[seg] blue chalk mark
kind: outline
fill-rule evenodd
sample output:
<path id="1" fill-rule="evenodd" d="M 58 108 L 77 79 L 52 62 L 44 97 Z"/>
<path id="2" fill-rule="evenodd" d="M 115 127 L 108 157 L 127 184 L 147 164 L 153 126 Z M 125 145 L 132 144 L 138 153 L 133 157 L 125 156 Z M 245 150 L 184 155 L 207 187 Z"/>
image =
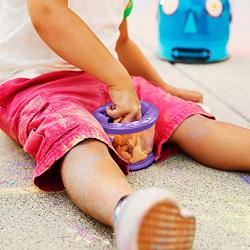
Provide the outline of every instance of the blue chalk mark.
<path id="1" fill-rule="evenodd" d="M 4 181 L 0 181 L 0 185 L 3 185 L 1 184 L 8 186 L 12 186 L 16 185 L 16 181 L 14 180 L 2 180 Z"/>
<path id="2" fill-rule="evenodd" d="M 11 180 L 7 183 L 12 186 L 16 184 L 16 181 L 15 180 Z"/>
<path id="3" fill-rule="evenodd" d="M 249 176 L 241 175 L 241 180 L 247 184 L 250 185 L 250 177 Z"/>

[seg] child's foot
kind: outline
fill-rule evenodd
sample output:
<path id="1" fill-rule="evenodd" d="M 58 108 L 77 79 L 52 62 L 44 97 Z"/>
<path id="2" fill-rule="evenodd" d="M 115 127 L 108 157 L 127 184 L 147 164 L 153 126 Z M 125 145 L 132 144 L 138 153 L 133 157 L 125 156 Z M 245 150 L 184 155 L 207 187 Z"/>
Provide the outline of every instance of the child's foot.
<path id="1" fill-rule="evenodd" d="M 195 232 L 195 218 L 188 212 L 180 209 L 180 206 L 175 197 L 162 189 L 156 188 L 151 188 L 139 191 L 126 198 L 118 204 L 115 214 L 115 230 L 117 247 L 120 250 L 183 250 L 192 248 Z"/>

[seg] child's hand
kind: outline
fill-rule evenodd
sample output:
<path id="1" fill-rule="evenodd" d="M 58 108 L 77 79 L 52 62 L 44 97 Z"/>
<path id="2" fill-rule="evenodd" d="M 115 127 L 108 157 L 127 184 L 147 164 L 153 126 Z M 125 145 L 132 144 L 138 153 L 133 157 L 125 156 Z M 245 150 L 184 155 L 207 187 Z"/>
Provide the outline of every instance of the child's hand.
<path id="1" fill-rule="evenodd" d="M 203 96 L 200 92 L 189 90 L 187 90 L 170 86 L 171 85 L 167 85 L 167 86 L 164 90 L 172 95 L 179 97 L 185 100 L 196 102 L 198 102 L 202 103 L 203 101 Z"/>
<path id="2" fill-rule="evenodd" d="M 125 86 L 117 86 L 109 87 L 109 93 L 112 103 L 113 101 L 113 105 L 112 107 L 108 107 L 106 111 L 108 115 L 109 116 L 114 119 L 116 119 L 121 118 L 121 122 L 128 122 L 138 120 L 142 119 L 141 118 L 141 110 L 140 103 L 134 88 L 133 88 L 132 84 L 128 86 L 124 85 Z"/>

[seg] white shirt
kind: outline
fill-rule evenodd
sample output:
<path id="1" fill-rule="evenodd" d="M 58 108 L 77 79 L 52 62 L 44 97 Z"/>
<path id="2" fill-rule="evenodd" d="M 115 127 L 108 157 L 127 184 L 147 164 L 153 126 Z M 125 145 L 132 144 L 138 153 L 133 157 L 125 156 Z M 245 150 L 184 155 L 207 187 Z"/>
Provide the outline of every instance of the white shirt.
<path id="1" fill-rule="evenodd" d="M 62 70 L 80 70 L 72 65 L 71 65 L 53 52 L 41 39 L 33 27 L 28 11 L 26 0 L 0 0 L 0 83 L 12 78 L 21 77 L 31 78 L 47 72 Z M 102 0 L 98 1 L 92 0 L 69 0 L 69 6 L 90 28 L 115 57 L 117 57 L 115 50 L 116 43 L 119 36 L 119 28 L 124 16 L 124 12 L 129 0 Z"/>

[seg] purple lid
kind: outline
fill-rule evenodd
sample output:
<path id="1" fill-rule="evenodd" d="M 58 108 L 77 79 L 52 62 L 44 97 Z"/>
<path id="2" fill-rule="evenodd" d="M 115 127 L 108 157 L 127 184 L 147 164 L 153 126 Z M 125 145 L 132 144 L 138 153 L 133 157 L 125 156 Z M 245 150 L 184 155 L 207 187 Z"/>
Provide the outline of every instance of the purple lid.
<path id="1" fill-rule="evenodd" d="M 129 164 L 129 170 L 132 171 L 137 171 L 148 167 L 153 163 L 155 156 L 154 158 L 154 154 L 152 151 L 147 157 L 147 158 L 138 162 L 131 164 Z"/>
<path id="2" fill-rule="evenodd" d="M 117 123 L 113 123 L 111 119 L 106 113 L 106 108 L 107 106 L 111 106 L 112 104 L 111 102 L 97 109 L 93 114 L 98 121 L 102 126 L 106 133 L 113 134 L 130 134 L 143 131 L 153 126 L 157 121 L 159 113 L 158 109 L 152 104 L 147 102 L 141 101 L 140 100 L 141 106 L 142 118 L 138 121 L 131 122 Z"/>

